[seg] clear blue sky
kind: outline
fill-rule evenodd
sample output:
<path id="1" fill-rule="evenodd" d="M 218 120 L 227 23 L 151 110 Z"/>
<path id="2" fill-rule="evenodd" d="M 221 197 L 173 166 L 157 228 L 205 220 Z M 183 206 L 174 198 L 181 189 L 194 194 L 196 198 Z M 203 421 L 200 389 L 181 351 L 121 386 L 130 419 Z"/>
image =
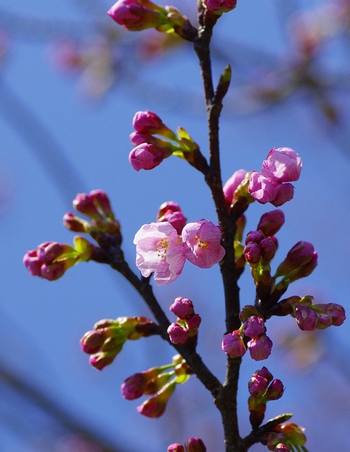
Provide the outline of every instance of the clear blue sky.
<path id="1" fill-rule="evenodd" d="M 146 442 L 152 452 L 163 452 L 171 442 L 183 442 L 188 436 L 201 436 L 210 451 L 221 450 L 220 419 L 209 396 L 194 378 L 177 390 L 164 417 L 153 421 L 136 413 L 137 402 L 123 401 L 119 387 L 124 379 L 136 372 L 172 361 L 172 350 L 155 338 L 127 344 L 113 365 L 99 373 L 88 365 L 88 356 L 80 352 L 79 339 L 97 320 L 127 315 L 150 315 L 136 293 L 114 271 L 94 263 L 82 264 L 70 270 L 61 280 L 51 283 L 30 276 L 21 263 L 24 252 L 47 240 L 69 243 L 74 235 L 63 229 L 62 219 L 76 193 L 101 188 L 109 194 L 117 216 L 121 222 L 126 256 L 131 264 L 136 257 L 132 238 L 142 224 L 153 221 L 160 203 L 169 200 L 178 201 L 189 221 L 205 217 L 215 222 L 215 214 L 208 190 L 199 174 L 180 159 L 170 158 L 154 171 L 135 173 L 126 159 L 131 148 L 128 136 L 132 130 L 131 121 L 135 111 L 149 109 L 160 115 L 169 127 L 184 126 L 206 153 L 206 125 L 199 70 L 190 48 L 174 50 L 162 59 L 139 63 L 134 60 L 136 34 L 113 52 L 117 66 L 115 84 L 103 97 L 94 100 L 83 94 L 81 76 L 63 76 L 52 65 L 52 42 L 68 35 L 86 42 L 95 40 L 101 28 L 114 25 L 105 13 L 112 4 L 105 1 L 66 0 L 59 2 L 14 0 L 10 3 L 0 0 L 0 27 L 8 36 L 8 51 L 0 73 L 0 170 L 1 208 L 0 227 L 2 242 L 0 327 L 2 338 L 1 364 L 38 386 L 84 423 L 128 452 L 139 452 Z M 289 44 L 282 18 L 286 12 L 275 1 L 263 2 L 246 0 L 240 2 L 235 12 L 225 16 L 214 37 L 214 46 L 224 49 L 225 56 L 215 63 L 215 76 L 228 62 L 233 64 L 233 80 L 221 122 L 221 142 L 224 181 L 238 168 L 258 169 L 271 147 L 291 146 L 301 155 L 304 164 L 301 179 L 297 182 L 294 201 L 285 206 L 286 224 L 279 234 L 280 248 L 276 262 L 300 239 L 312 242 L 319 254 L 319 265 L 311 277 L 292 285 L 290 295 L 316 295 L 319 302 L 336 302 L 348 307 L 350 245 L 348 235 L 350 220 L 349 198 L 350 182 L 348 175 L 350 163 L 344 130 L 349 123 L 349 90 L 337 89 L 333 98 L 342 112 L 343 125 L 337 132 L 324 120 L 311 96 L 302 91 L 281 104 L 245 115 L 236 91 L 244 77 L 254 78 L 250 67 L 274 64 L 287 59 Z M 294 355 L 285 351 L 283 341 L 299 332 L 292 319 L 274 319 L 267 325 L 269 335 L 275 344 L 271 361 L 263 362 L 286 386 L 286 396 L 268 408 L 267 418 L 283 412 L 294 412 L 293 420 L 306 428 L 310 451 L 327 452 L 332 449 L 349 449 L 349 365 L 348 326 L 324 332 L 317 348 L 326 358 L 323 364 L 300 368 Z M 225 357 L 220 349 L 223 326 L 222 292 L 218 267 L 205 271 L 187 265 L 177 282 L 155 290 L 166 311 L 175 297 L 181 295 L 191 298 L 202 317 L 199 352 L 220 378 L 224 377 Z M 2 384 L 4 404 L 0 409 L 1 451 L 28 452 L 43 450 L 70 452 L 50 440 L 49 428 L 37 431 L 26 424 L 29 433 L 22 438 L 8 426 L 24 407 Z M 243 435 L 249 432 L 248 422 L 246 380 L 261 365 L 246 358 L 243 366 L 239 400 Z M 323 62 L 333 71 L 349 72 L 345 43 L 337 43 L 329 47 Z M 252 303 L 255 292 L 247 270 L 242 279 L 242 305 Z M 261 214 L 271 207 L 255 205 L 249 210 L 247 231 L 255 228 Z M 186 14 L 194 16 L 195 2 L 178 2 Z M 91 83 L 91 72 L 82 81 Z M 40 439 L 46 448 L 39 449 Z"/>

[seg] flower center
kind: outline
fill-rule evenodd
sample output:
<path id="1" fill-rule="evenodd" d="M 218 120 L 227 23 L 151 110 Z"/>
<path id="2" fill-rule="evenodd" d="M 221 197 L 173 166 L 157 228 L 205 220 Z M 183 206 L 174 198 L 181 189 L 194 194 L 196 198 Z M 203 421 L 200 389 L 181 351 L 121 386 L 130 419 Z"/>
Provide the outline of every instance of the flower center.
<path id="1" fill-rule="evenodd" d="M 164 259 L 166 258 L 167 248 L 168 250 L 169 241 L 166 239 L 162 239 L 157 243 L 156 247 L 156 251 L 159 258 Z"/>
<path id="2" fill-rule="evenodd" d="M 197 246 L 200 248 L 204 249 L 208 248 L 209 244 L 210 243 L 206 241 L 202 241 L 196 234 L 195 239 L 196 243 L 197 241 Z"/>

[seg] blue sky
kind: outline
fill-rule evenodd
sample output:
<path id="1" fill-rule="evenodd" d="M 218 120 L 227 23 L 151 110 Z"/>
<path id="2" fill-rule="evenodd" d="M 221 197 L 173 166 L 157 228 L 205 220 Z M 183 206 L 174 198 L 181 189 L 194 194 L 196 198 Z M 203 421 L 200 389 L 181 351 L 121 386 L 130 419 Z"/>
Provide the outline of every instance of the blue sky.
<path id="1" fill-rule="evenodd" d="M 122 227 L 125 254 L 131 264 L 136 257 L 132 238 L 142 224 L 153 221 L 160 204 L 168 199 L 178 202 L 189 220 L 205 218 L 215 221 L 215 214 L 208 190 L 200 175 L 178 158 L 170 158 L 153 171 L 135 173 L 126 159 L 131 148 L 128 136 L 132 129 L 131 121 L 135 111 L 148 109 L 157 112 L 169 127 L 184 126 L 207 154 L 205 114 L 198 67 L 190 47 L 174 50 L 163 58 L 142 62 L 131 57 L 138 37 L 131 33 L 121 48 L 113 49 L 117 65 L 115 85 L 99 99 L 90 99 L 84 91 L 80 75 L 63 75 L 52 64 L 52 43 L 67 36 L 92 42 L 104 27 L 113 25 L 105 13 L 111 5 L 107 1 L 87 2 L 69 0 L 58 2 L 40 0 L 7 2 L 0 0 L 0 28 L 7 33 L 8 49 L 0 74 L 0 167 L 2 198 L 0 225 L 3 247 L 0 318 L 3 365 L 37 386 L 90 428 L 127 452 L 137 452 L 147 443 L 152 451 L 161 452 L 172 442 L 183 442 L 188 436 L 201 436 L 211 451 L 221 447 L 220 421 L 209 396 L 194 378 L 177 390 L 164 417 L 155 422 L 136 413 L 138 403 L 122 400 L 119 387 L 124 379 L 136 372 L 171 361 L 172 351 L 156 337 L 128 344 L 113 365 L 98 373 L 88 365 L 88 356 L 80 352 L 79 339 L 97 320 L 127 315 L 150 315 L 132 288 L 110 269 L 94 263 L 82 264 L 70 270 L 61 280 L 51 283 L 31 277 L 21 263 L 24 252 L 47 240 L 71 243 L 73 235 L 63 228 L 62 219 L 76 193 L 102 188 L 108 193 Z M 236 11 L 223 17 L 214 37 L 215 48 L 223 48 L 228 61 L 216 60 L 214 70 L 216 77 L 229 61 L 234 69 L 231 88 L 222 114 L 221 135 L 223 179 L 227 179 L 237 168 L 258 169 L 271 148 L 285 146 L 293 147 L 303 158 L 302 177 L 296 184 L 295 199 L 285 206 L 286 224 L 278 234 L 280 249 L 275 263 L 300 239 L 312 242 L 319 254 L 319 265 L 310 278 L 293 284 L 289 295 L 314 294 L 319 302 L 336 302 L 348 306 L 349 279 L 347 273 L 350 250 L 348 235 L 349 214 L 349 151 L 346 147 L 349 118 L 349 90 L 337 88 L 332 97 L 342 114 L 342 125 L 336 129 L 326 122 L 308 93 L 303 89 L 283 103 L 244 114 L 241 109 L 249 103 L 237 94 L 244 78 L 254 79 L 253 62 L 258 66 L 276 64 L 287 59 L 289 42 L 282 20 L 285 12 L 277 2 L 240 1 Z M 272 319 L 266 327 L 275 345 L 271 361 L 263 362 L 286 386 L 285 396 L 268 408 L 268 418 L 283 412 L 294 412 L 293 420 L 307 428 L 310 450 L 326 451 L 350 446 L 347 433 L 349 401 L 348 325 L 322 333 L 314 355 L 323 353 L 324 363 L 301 368 L 295 355 L 283 348 L 283 342 L 300 333 L 292 319 Z M 202 319 L 199 352 L 220 378 L 224 377 L 225 358 L 220 350 L 223 327 L 222 292 L 218 267 L 204 271 L 187 264 L 179 279 L 172 285 L 154 289 L 166 311 L 175 297 L 181 295 L 192 299 Z M 44 429 L 21 438 L 7 427 L 14 406 L 25 410 L 5 386 L 1 386 L 6 404 L 0 410 L 1 451 L 72 450 L 58 445 Z M 346 75 L 348 71 L 346 53 L 348 41 L 331 43 L 319 64 Z M 249 432 L 246 407 L 246 380 L 261 365 L 246 359 L 243 364 L 239 398 L 243 435 Z M 242 304 L 253 303 L 254 288 L 247 270 L 242 278 Z M 268 206 L 253 205 L 248 213 L 247 231 L 253 229 Z M 179 2 L 185 13 L 194 16 L 195 2 Z"/>

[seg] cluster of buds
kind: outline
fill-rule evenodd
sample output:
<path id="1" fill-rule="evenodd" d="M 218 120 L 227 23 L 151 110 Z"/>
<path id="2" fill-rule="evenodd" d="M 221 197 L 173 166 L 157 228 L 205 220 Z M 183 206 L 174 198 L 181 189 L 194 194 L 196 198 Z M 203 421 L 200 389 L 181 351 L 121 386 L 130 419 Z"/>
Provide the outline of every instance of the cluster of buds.
<path id="1" fill-rule="evenodd" d="M 149 111 L 138 111 L 133 118 L 133 126 L 135 130 L 130 136 L 131 143 L 135 146 L 129 154 L 129 161 L 132 167 L 137 171 L 142 169 L 147 170 L 157 167 L 164 159 L 176 154 L 179 158 L 184 158 L 192 165 L 201 170 L 207 164 L 200 151 L 198 146 L 187 132 L 181 126 L 177 130 L 177 134 L 167 127 L 158 115 Z"/>
<path id="2" fill-rule="evenodd" d="M 264 204 L 269 202 L 277 207 L 292 199 L 294 195 L 294 186 L 290 183 L 299 179 L 302 167 L 302 162 L 300 156 L 291 148 L 283 147 L 285 148 L 273 148 L 267 156 L 266 160 L 263 161 L 261 172 L 253 171 L 250 176 L 248 190 L 251 196 L 260 203 Z"/>
<path id="3" fill-rule="evenodd" d="M 148 277 L 154 272 L 154 279 L 157 285 L 168 284 L 179 277 L 187 260 L 200 268 L 209 268 L 221 261 L 225 254 L 225 250 L 221 245 L 221 229 L 210 221 L 203 219 L 185 224 L 186 220 L 177 204 L 173 202 L 167 202 L 162 205 L 158 213 L 158 222 L 143 225 L 133 238 L 136 246 L 136 264 L 143 277 Z"/>
<path id="4" fill-rule="evenodd" d="M 162 7 L 148 0 L 119 0 L 108 10 L 108 15 L 117 23 L 129 31 L 141 31 L 145 29 L 154 28 L 158 31 L 168 33 L 176 33 L 185 38 L 193 37 L 195 32 L 187 17 L 181 14 L 178 9 L 172 6 L 168 6 Z"/>
<path id="5" fill-rule="evenodd" d="M 167 330 L 169 337 L 170 341 L 175 344 L 185 344 L 189 338 L 196 338 L 197 334 L 198 328 L 201 322 L 201 317 L 194 312 L 194 307 L 192 301 L 186 298 L 181 297 L 177 297 L 174 302 L 169 308 L 178 318 L 176 322 L 170 324 Z"/>
<path id="6" fill-rule="evenodd" d="M 177 384 L 182 384 L 187 381 L 191 373 L 188 366 L 183 358 L 179 355 L 174 355 L 172 364 L 152 368 L 140 373 L 136 373 L 125 380 L 121 387 L 122 396 L 128 400 L 133 400 L 139 398 L 143 395 L 154 395 L 142 403 L 137 409 L 139 413 L 147 417 L 154 418 L 159 418 L 165 411 L 168 402 L 175 389 Z"/>
<path id="7" fill-rule="evenodd" d="M 203 442 L 200 438 L 194 437 L 190 437 L 186 442 L 184 446 L 178 443 L 174 443 L 168 446 L 167 451 L 168 452 L 206 452 L 206 448 Z"/>
<path id="8" fill-rule="evenodd" d="M 248 401 L 248 407 L 250 414 L 250 422 L 253 429 L 257 429 L 261 424 L 264 418 L 267 402 L 281 398 L 284 391 L 283 383 L 277 379 L 273 379 L 273 376 L 265 366 L 261 369 L 256 371 L 252 376 L 248 383 L 248 390 L 250 394 Z"/>
<path id="9" fill-rule="evenodd" d="M 248 348 L 251 358 L 257 361 L 266 359 L 270 356 L 273 344 L 270 338 L 266 334 L 266 328 L 264 320 L 259 314 L 258 310 L 252 306 L 247 306 L 241 311 L 240 318 L 243 323 L 239 329 L 235 330 L 231 333 L 224 335 L 221 347 L 224 352 L 232 358 L 235 358 L 243 356 Z M 249 341 L 246 339 L 251 338 Z"/>
<path id="10" fill-rule="evenodd" d="M 92 190 L 89 194 L 83 193 L 77 195 L 73 201 L 73 207 L 79 212 L 89 217 L 90 221 L 83 219 L 71 212 L 66 213 L 63 218 L 63 225 L 69 230 L 76 232 L 83 232 L 88 233 L 95 238 L 98 233 L 107 233 L 117 237 L 119 243 L 121 242 L 120 223 L 115 218 L 109 199 L 104 191 L 100 190 Z"/>
<path id="11" fill-rule="evenodd" d="M 272 431 L 265 435 L 262 442 L 270 451 L 279 452 L 291 452 L 295 450 L 305 452 L 308 450 L 304 447 L 307 440 L 304 431 L 305 429 L 292 422 L 287 423 L 278 425 Z"/>
<path id="12" fill-rule="evenodd" d="M 299 328 L 303 331 L 311 331 L 317 329 L 325 329 L 331 326 L 338 326 L 342 325 L 346 318 L 345 310 L 342 306 L 335 303 L 319 304 L 312 305 L 313 297 L 309 296 L 302 297 L 294 296 L 283 300 L 278 304 L 279 314 L 284 315 L 289 314 L 296 319 Z"/>
<path id="13" fill-rule="evenodd" d="M 97 369 L 102 370 L 106 366 L 111 364 L 122 349 L 124 344 L 128 340 L 136 340 L 142 337 L 147 337 L 154 333 L 156 325 L 151 321 L 144 317 L 120 317 L 114 320 L 112 319 L 105 319 L 98 322 L 94 325 L 94 329 L 85 333 L 80 342 L 82 350 L 86 353 L 90 355 L 90 364 Z"/>
<path id="14" fill-rule="evenodd" d="M 74 246 L 66 244 L 62 244 L 55 242 L 45 242 L 39 245 L 37 249 L 26 252 L 23 258 L 23 263 L 31 275 L 40 277 L 51 281 L 59 279 L 72 266 L 80 262 L 87 262 L 91 258 L 94 246 L 82 237 L 77 236 L 73 238 Z"/>

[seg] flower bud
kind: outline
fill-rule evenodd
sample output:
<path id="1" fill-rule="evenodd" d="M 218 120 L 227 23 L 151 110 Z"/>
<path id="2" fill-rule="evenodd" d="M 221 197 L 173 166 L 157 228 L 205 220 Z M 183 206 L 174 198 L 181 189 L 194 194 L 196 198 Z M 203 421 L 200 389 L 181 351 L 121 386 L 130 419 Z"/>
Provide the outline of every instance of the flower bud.
<path id="1" fill-rule="evenodd" d="M 169 336 L 170 341 L 175 344 L 185 344 L 188 338 L 188 331 L 186 330 L 181 326 L 177 323 L 173 323 L 171 324 L 170 324 L 167 330 L 167 332 Z"/>
<path id="2" fill-rule="evenodd" d="M 166 16 L 166 11 L 154 4 L 149 0 L 118 0 L 110 9 L 107 14 L 117 23 L 130 31 L 140 31 L 149 28 L 155 28 L 166 25 L 167 21 Z"/>
<path id="3" fill-rule="evenodd" d="M 83 233 L 87 231 L 90 225 L 90 223 L 82 219 L 75 215 L 71 212 L 69 212 L 64 215 L 63 220 L 63 225 L 70 231 Z"/>
<path id="4" fill-rule="evenodd" d="M 194 315 L 194 307 L 192 301 L 186 298 L 182 297 L 177 297 L 174 301 L 174 302 L 169 308 L 171 312 L 179 318 L 181 319 L 185 319 L 190 316 Z"/>
<path id="5" fill-rule="evenodd" d="M 181 445 L 177 443 L 176 443 L 169 445 L 167 449 L 167 452 L 185 452 L 185 448 Z"/>
<path id="6" fill-rule="evenodd" d="M 101 352 L 94 354 L 90 355 L 89 361 L 92 366 L 99 370 L 101 370 L 108 365 L 110 365 L 121 350 L 122 349 L 122 345 L 120 345 L 119 349 L 115 349 L 111 351 L 107 352 Z"/>
<path id="7" fill-rule="evenodd" d="M 237 3 L 237 0 L 202 0 L 203 4 L 208 10 L 220 15 L 225 12 L 228 12 L 235 8 Z"/>
<path id="8" fill-rule="evenodd" d="M 280 380 L 276 379 L 270 383 L 266 393 L 266 398 L 268 401 L 271 400 L 276 400 L 282 397 L 282 396 L 284 392 L 284 388 L 283 384 Z"/>
<path id="9" fill-rule="evenodd" d="M 256 316 L 252 316 L 248 318 L 244 324 L 244 334 L 249 337 L 253 338 L 257 337 L 266 332 L 266 328 L 265 326 L 264 319 L 260 317 Z"/>
<path id="10" fill-rule="evenodd" d="M 246 349 L 240 330 L 236 330 L 231 333 L 224 335 L 221 347 L 223 352 L 227 354 L 232 358 L 240 357 L 244 355 L 246 351 Z"/>
<path id="11" fill-rule="evenodd" d="M 265 239 L 265 235 L 259 230 L 255 230 L 257 231 L 252 231 L 248 232 L 246 236 L 245 243 L 247 245 L 251 242 L 258 244 L 264 239 Z"/>
<path id="12" fill-rule="evenodd" d="M 90 198 L 95 206 L 97 207 L 99 211 L 109 219 L 114 220 L 114 214 L 112 210 L 110 201 L 108 197 L 104 191 L 100 190 L 96 189 L 98 190 L 92 190 L 90 193 Z"/>
<path id="13" fill-rule="evenodd" d="M 258 374 L 258 373 L 254 373 L 248 383 L 248 390 L 250 394 L 254 397 L 261 397 L 265 392 L 269 384 L 269 381 L 261 375 Z"/>
<path id="14" fill-rule="evenodd" d="M 185 321 L 188 329 L 194 329 L 198 328 L 201 322 L 201 317 L 197 314 L 195 314 L 187 318 L 186 319 Z"/>
<path id="15" fill-rule="evenodd" d="M 308 242 L 300 241 L 295 245 L 294 245 L 288 253 L 286 259 L 278 266 L 275 277 L 287 275 L 291 272 L 304 266 L 314 259 L 314 248 L 312 244 Z"/>
<path id="16" fill-rule="evenodd" d="M 86 215 L 92 219 L 96 219 L 98 218 L 103 219 L 103 217 L 100 213 L 97 208 L 94 204 L 92 198 L 89 194 L 83 193 L 81 193 L 76 195 L 75 199 L 73 201 L 73 205 L 74 207 L 77 211 Z"/>
<path id="17" fill-rule="evenodd" d="M 299 328 L 303 331 L 311 331 L 317 328 L 317 314 L 313 309 L 306 306 L 301 303 L 300 303 L 295 307 L 295 311 L 294 315 L 297 322 Z"/>
<path id="18" fill-rule="evenodd" d="M 176 381 L 171 381 L 166 385 L 158 392 L 156 396 L 149 399 L 142 403 L 137 409 L 139 413 L 147 417 L 153 418 L 157 418 L 161 416 L 164 412 L 166 408 L 167 403 L 174 391 L 176 386 Z"/>
<path id="19" fill-rule="evenodd" d="M 247 344 L 250 354 L 251 358 L 257 361 L 267 359 L 270 355 L 273 344 L 269 337 L 264 334 L 263 334 L 258 337 L 256 337 L 250 340 Z"/>
<path id="20" fill-rule="evenodd" d="M 137 146 L 130 152 L 129 157 L 129 161 L 132 167 L 137 171 L 142 170 L 140 169 L 148 170 L 152 169 L 159 165 L 164 159 L 172 154 L 173 150 L 170 146 L 168 148 L 164 147 L 159 147 L 155 145 L 147 143 L 144 143 Z"/>
<path id="21" fill-rule="evenodd" d="M 245 247 L 243 253 L 246 260 L 249 264 L 253 268 L 258 266 L 260 261 L 261 255 L 261 249 L 260 245 L 254 242 L 249 242 Z"/>
<path id="22" fill-rule="evenodd" d="M 243 169 L 240 169 L 233 173 L 233 174 L 227 181 L 224 185 L 223 188 L 224 196 L 228 209 L 233 203 L 234 205 L 235 197 L 235 193 L 237 189 L 241 183 L 245 178 L 247 171 Z"/>
<path id="23" fill-rule="evenodd" d="M 258 226 L 257 225 L 257 230 L 261 231 L 266 237 L 274 235 L 280 230 L 283 225 L 285 221 L 285 217 L 284 212 L 278 209 L 274 210 L 266 213 L 261 216 Z"/>
<path id="24" fill-rule="evenodd" d="M 194 437 L 188 439 L 185 444 L 185 448 L 186 452 L 206 452 L 207 449 L 206 448 L 203 442 L 200 438 L 196 438 Z"/>
<path id="25" fill-rule="evenodd" d="M 278 443 L 275 449 L 274 448 L 274 452 L 290 452 L 290 448 L 286 446 L 286 445 L 282 443 Z"/>
<path id="26" fill-rule="evenodd" d="M 169 201 L 162 204 L 159 209 L 157 216 L 157 221 L 162 222 L 166 221 L 170 223 L 176 230 L 179 235 L 180 235 L 186 223 L 186 219 L 183 214 L 179 205 L 173 201 Z"/>

